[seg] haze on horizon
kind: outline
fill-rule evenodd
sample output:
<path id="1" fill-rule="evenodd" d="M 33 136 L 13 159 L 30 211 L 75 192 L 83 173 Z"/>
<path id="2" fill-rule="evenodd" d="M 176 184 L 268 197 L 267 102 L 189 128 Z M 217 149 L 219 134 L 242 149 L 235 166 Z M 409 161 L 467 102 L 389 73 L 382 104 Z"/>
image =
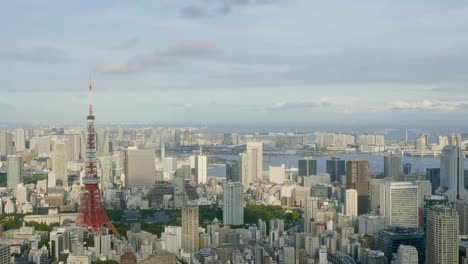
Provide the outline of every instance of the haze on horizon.
<path id="1" fill-rule="evenodd" d="M 309 122 L 335 124 L 347 123 L 380 124 L 440 124 L 457 127 L 464 123 L 468 107 L 468 35 L 462 33 L 468 31 L 468 3 L 451 1 L 383 1 L 239 0 L 162 0 L 149 2 L 119 1 L 73 1 L 6 1 L 0 11 L 0 22 L 3 26 L 0 38 L 0 122 L 53 122 L 82 123 L 86 112 L 88 79 L 91 74 L 95 90 L 95 108 L 98 122 L 235 123 L 294 123 Z"/>

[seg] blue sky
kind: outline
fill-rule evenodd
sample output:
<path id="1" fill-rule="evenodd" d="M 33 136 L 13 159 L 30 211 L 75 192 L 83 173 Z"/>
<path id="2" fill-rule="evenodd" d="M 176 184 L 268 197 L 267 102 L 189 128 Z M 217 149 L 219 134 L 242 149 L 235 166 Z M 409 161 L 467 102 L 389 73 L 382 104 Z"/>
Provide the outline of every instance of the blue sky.
<path id="1" fill-rule="evenodd" d="M 0 122 L 76 123 L 83 121 L 87 100 L 86 89 L 90 74 L 94 80 L 97 121 L 107 122 L 218 123 L 292 122 L 341 123 L 345 121 L 372 123 L 387 123 L 455 122 L 463 122 L 468 109 L 468 6 L 462 1 L 336 1 L 292 0 L 172 0 L 140 1 L 46 1 L 4 1 L 0 10 L 0 84 Z"/>

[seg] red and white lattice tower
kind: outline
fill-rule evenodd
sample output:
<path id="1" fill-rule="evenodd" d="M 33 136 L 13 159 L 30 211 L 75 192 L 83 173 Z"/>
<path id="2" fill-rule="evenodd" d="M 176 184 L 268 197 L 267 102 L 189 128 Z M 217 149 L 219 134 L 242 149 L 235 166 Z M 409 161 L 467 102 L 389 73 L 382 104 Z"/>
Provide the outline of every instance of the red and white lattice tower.
<path id="1" fill-rule="evenodd" d="M 87 118 L 87 129 L 86 170 L 86 174 L 83 179 L 84 189 L 82 192 L 80 210 L 80 215 L 76 221 L 77 225 L 89 228 L 96 235 L 102 235 L 104 230 L 104 226 L 111 230 L 116 236 L 120 236 L 106 214 L 101 200 L 101 193 L 99 187 L 100 179 L 97 175 L 96 164 L 96 139 L 93 109 L 91 99 L 92 91 L 92 87 L 90 83 L 89 88 L 89 112 Z"/>

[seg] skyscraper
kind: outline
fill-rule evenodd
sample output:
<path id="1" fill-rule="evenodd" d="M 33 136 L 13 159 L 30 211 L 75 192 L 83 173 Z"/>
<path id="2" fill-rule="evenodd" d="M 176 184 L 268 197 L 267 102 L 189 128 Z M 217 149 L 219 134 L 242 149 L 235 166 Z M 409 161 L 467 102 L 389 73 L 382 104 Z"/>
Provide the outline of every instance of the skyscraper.
<path id="1" fill-rule="evenodd" d="M 345 214 L 348 216 L 356 217 L 358 216 L 357 203 L 357 191 L 353 189 L 348 189 L 347 191 L 346 189 L 345 200 L 346 200 L 345 205 Z"/>
<path id="2" fill-rule="evenodd" d="M 130 147 L 126 150 L 125 165 L 125 187 L 146 186 L 151 186 L 155 184 L 155 152 L 152 150 L 140 150 L 134 147 Z"/>
<path id="3" fill-rule="evenodd" d="M 247 177 L 251 178 L 250 179 L 250 182 L 259 182 L 263 180 L 263 143 L 261 142 L 248 142 L 247 145 L 247 156 L 248 160 L 247 169 L 248 173 Z"/>
<path id="4" fill-rule="evenodd" d="M 52 147 L 52 170 L 55 174 L 55 179 L 60 181 L 63 187 L 68 187 L 68 168 L 67 149 L 67 145 L 66 140 L 65 140 L 58 139 L 53 142 Z"/>
<path id="5" fill-rule="evenodd" d="M 387 220 L 388 225 L 393 227 L 414 228 L 419 227 L 418 208 L 418 186 L 408 182 L 388 182 L 384 185 L 381 185 L 381 194 L 380 211 L 382 215 L 384 215 Z"/>
<path id="6" fill-rule="evenodd" d="M 304 176 L 317 175 L 317 160 L 314 159 L 310 157 L 306 157 L 308 158 L 300 159 L 298 162 L 298 167 L 299 171 L 298 175 L 300 176 Z"/>
<path id="7" fill-rule="evenodd" d="M 415 247 L 418 253 L 418 264 L 424 264 L 425 254 L 426 251 L 423 237 L 424 233 L 421 229 L 413 228 L 400 228 L 392 227 L 394 228 L 382 229 L 377 233 L 377 241 L 376 248 L 383 251 L 388 259 L 389 264 L 393 259 L 394 253 L 397 253 L 400 245 L 412 246 Z"/>
<path id="8" fill-rule="evenodd" d="M 182 208 L 182 248 L 185 252 L 193 254 L 199 251 L 199 209 L 197 205 L 188 205 Z"/>
<path id="9" fill-rule="evenodd" d="M 176 170 L 174 178 L 174 207 L 177 208 L 181 208 L 184 206 L 185 202 L 185 178 L 189 175 L 191 174 L 191 170 L 190 165 L 183 165 L 182 167 Z"/>
<path id="10" fill-rule="evenodd" d="M 345 161 L 337 157 L 332 157 L 331 159 L 326 161 L 326 173 L 330 174 L 331 180 L 331 182 L 338 182 L 341 176 L 342 176 L 346 174 L 346 166 Z"/>
<path id="11" fill-rule="evenodd" d="M 13 139 L 13 135 L 7 131 L 0 131 L 0 157 L 9 155 L 14 154 L 14 148 Z"/>
<path id="12" fill-rule="evenodd" d="M 224 225 L 244 225 L 244 198 L 243 194 L 244 192 L 242 184 L 238 182 L 227 181 L 224 187 L 223 202 L 223 221 Z"/>
<path id="13" fill-rule="evenodd" d="M 403 164 L 403 174 L 406 175 L 411 174 L 412 172 L 412 164 L 410 163 L 407 163 Z"/>
<path id="14" fill-rule="evenodd" d="M 240 171 L 239 162 L 235 161 L 231 161 L 226 164 L 226 181 L 241 182 Z"/>
<path id="15" fill-rule="evenodd" d="M 432 188 L 431 187 L 433 196 L 436 192 L 436 191 L 440 185 L 440 168 L 427 168 L 426 171 L 426 178 L 431 182 Z"/>
<path id="16" fill-rule="evenodd" d="M 389 154 L 384 156 L 384 176 L 389 178 L 396 179 L 401 175 L 401 156 L 393 154 Z"/>
<path id="17" fill-rule="evenodd" d="M 17 128 L 15 131 L 15 144 L 16 152 L 23 152 L 25 149 L 25 132 L 23 128 Z"/>
<path id="18" fill-rule="evenodd" d="M 10 188 L 16 188 L 18 184 L 22 183 L 23 181 L 23 160 L 21 155 L 9 155 L 7 158 L 7 187 Z"/>
<path id="19" fill-rule="evenodd" d="M 195 156 L 195 169 L 196 183 L 199 184 L 205 184 L 207 181 L 207 171 L 208 167 L 207 162 L 207 156 L 202 155 L 199 155 Z"/>
<path id="20" fill-rule="evenodd" d="M 369 212 L 370 208 L 370 179 L 369 162 L 366 160 L 356 160 L 352 161 L 347 161 L 346 172 L 346 189 L 355 189 L 358 194 L 358 214 L 364 214 Z"/>
<path id="21" fill-rule="evenodd" d="M 244 188 L 244 190 L 247 190 L 252 182 L 252 179 L 250 178 L 248 166 L 248 154 L 246 153 L 243 153 L 239 154 L 239 166 L 240 170 L 239 175 L 240 173 L 241 182 Z"/>
<path id="22" fill-rule="evenodd" d="M 458 251 L 459 229 L 459 220 L 458 215 L 455 209 L 441 205 L 437 205 L 428 210 L 427 237 L 427 245 L 426 249 L 427 255 L 427 264 L 453 263 L 458 263 Z"/>
<path id="23" fill-rule="evenodd" d="M 464 155 L 461 149 L 457 147 L 451 146 L 446 146 L 443 150 L 440 159 L 440 185 L 436 191 L 436 193 L 442 195 L 446 195 L 449 199 L 449 201 L 453 202 L 457 199 L 468 199 L 468 193 L 465 188 L 464 179 Z"/>

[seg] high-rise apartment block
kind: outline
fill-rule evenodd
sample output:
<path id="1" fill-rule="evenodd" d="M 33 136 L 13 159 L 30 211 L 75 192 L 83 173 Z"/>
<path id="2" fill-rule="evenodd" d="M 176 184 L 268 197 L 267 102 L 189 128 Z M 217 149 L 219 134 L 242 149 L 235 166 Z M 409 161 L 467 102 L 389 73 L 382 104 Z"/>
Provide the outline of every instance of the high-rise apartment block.
<path id="1" fill-rule="evenodd" d="M 67 141 L 60 139 L 55 139 L 52 145 L 52 171 L 54 172 L 56 181 L 64 187 L 68 187 L 68 170 L 67 145 Z"/>
<path id="2" fill-rule="evenodd" d="M 224 225 L 244 225 L 244 190 L 242 184 L 239 182 L 235 182 L 227 181 L 224 187 L 223 200 L 223 221 Z"/>
<path id="3" fill-rule="evenodd" d="M 445 206 L 437 205 L 429 209 L 427 223 L 427 264 L 454 263 L 458 263 L 458 256 L 459 224 L 459 218 L 456 210 Z"/>
<path id="4" fill-rule="evenodd" d="M 358 212 L 357 208 L 358 204 L 358 195 L 356 190 L 352 189 L 348 189 L 345 193 L 345 213 L 347 216 L 356 217 L 358 216 Z"/>
<path id="5" fill-rule="evenodd" d="M 199 251 L 199 209 L 197 205 L 188 205 L 182 208 L 182 248 L 185 252 L 193 254 Z"/>
<path id="6" fill-rule="evenodd" d="M 247 145 L 247 177 L 249 177 L 251 183 L 252 182 L 261 182 L 263 179 L 263 143 L 261 142 L 248 142 Z"/>
<path id="7" fill-rule="evenodd" d="M 207 156 L 202 155 L 198 155 L 196 156 L 195 157 L 195 171 L 196 183 L 199 184 L 205 184 L 207 181 L 207 171 L 208 169 Z"/>

